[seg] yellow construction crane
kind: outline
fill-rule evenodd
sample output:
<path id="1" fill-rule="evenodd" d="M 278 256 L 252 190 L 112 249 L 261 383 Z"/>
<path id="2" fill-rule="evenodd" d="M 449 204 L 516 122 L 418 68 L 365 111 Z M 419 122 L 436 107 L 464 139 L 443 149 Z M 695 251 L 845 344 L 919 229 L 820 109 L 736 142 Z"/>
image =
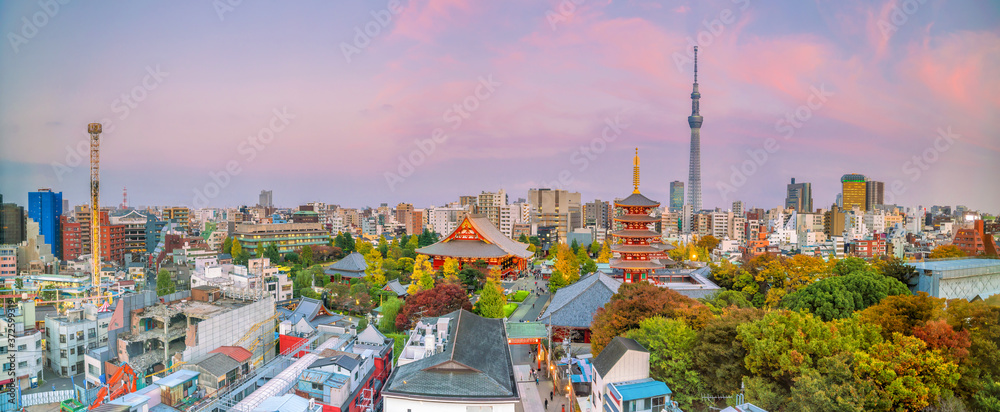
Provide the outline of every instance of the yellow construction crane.
<path id="1" fill-rule="evenodd" d="M 100 135 L 102 132 L 102 123 L 92 123 L 88 125 L 88 131 L 91 137 L 90 146 L 90 160 L 91 170 L 90 183 L 91 205 L 91 244 L 92 266 L 92 286 L 94 296 L 100 296 L 101 254 L 101 222 L 100 215 L 99 194 L 100 178 L 99 174 L 100 156 Z"/>

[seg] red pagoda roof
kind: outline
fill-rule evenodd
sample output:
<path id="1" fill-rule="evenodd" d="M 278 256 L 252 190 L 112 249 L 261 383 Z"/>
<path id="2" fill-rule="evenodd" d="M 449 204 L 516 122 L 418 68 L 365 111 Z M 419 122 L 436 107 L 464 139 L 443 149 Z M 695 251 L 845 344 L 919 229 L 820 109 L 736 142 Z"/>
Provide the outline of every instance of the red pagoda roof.
<path id="1" fill-rule="evenodd" d="M 659 206 L 659 202 L 654 201 L 648 198 L 641 194 L 637 193 L 634 193 L 626 198 L 615 202 L 615 206 L 633 206 L 654 207 Z"/>
<path id="2" fill-rule="evenodd" d="M 428 255 L 453 257 L 474 258 L 479 257 L 483 258 L 502 257 L 510 255 L 526 259 L 534 255 L 531 251 L 527 250 L 528 245 L 512 240 L 497 229 L 487 217 L 476 215 L 467 215 L 454 231 L 442 240 L 432 245 L 417 249 L 417 253 Z"/>

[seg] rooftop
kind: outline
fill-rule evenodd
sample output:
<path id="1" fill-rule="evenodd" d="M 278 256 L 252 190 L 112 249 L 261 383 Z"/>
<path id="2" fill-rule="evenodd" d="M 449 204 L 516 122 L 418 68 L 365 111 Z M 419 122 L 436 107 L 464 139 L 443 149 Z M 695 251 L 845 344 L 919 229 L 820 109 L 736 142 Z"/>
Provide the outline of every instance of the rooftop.
<path id="1" fill-rule="evenodd" d="M 609 371 L 615 366 L 628 351 L 649 352 L 643 346 L 633 339 L 625 338 L 619 336 L 612 339 L 608 344 L 593 361 L 594 370 L 602 376 L 606 376 Z"/>
<path id="2" fill-rule="evenodd" d="M 920 270 L 944 271 L 964 269 L 992 267 L 1000 267 L 1000 259 L 975 259 L 969 258 L 967 259 L 941 260 L 933 261 L 928 261 L 912 263 L 911 265 Z"/>
<path id="3" fill-rule="evenodd" d="M 455 311 L 454 327 L 450 331 L 449 346 L 440 353 L 397 367 L 387 382 L 384 393 L 388 396 L 403 396 L 407 395 L 441 397 L 501 399 L 517 400 L 518 396 L 507 339 L 502 320 L 484 318 L 464 310 Z"/>
<path id="4" fill-rule="evenodd" d="M 589 328 L 597 309 L 602 308 L 618 290 L 622 282 L 611 277 L 600 271 L 582 278 L 578 282 L 557 290 L 550 303 L 539 320 L 543 323 L 551 323 L 558 326 L 563 326 L 583 328 Z"/>
<path id="5" fill-rule="evenodd" d="M 668 395 L 672 393 L 668 386 L 663 382 L 657 381 L 651 378 L 625 382 L 613 383 L 609 384 L 620 394 L 622 401 L 627 401 L 654 397 Z"/>

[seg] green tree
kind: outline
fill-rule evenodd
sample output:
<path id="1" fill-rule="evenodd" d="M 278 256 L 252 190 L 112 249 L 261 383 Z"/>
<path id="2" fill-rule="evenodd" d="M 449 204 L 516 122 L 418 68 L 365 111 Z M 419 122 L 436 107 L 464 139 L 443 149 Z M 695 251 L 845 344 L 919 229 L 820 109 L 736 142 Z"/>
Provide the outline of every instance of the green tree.
<path id="1" fill-rule="evenodd" d="M 750 375 L 744 364 L 746 351 L 737 337 L 737 327 L 742 324 L 758 320 L 764 316 L 765 311 L 753 308 L 743 309 L 729 307 L 719 316 L 711 318 L 698 333 L 695 346 L 692 351 L 694 366 L 709 393 L 721 395 L 731 395 L 738 392 L 743 378 Z"/>
<path id="2" fill-rule="evenodd" d="M 254 258 L 260 258 L 264 257 L 265 248 L 262 242 L 258 242 L 255 249 Z"/>
<path id="3" fill-rule="evenodd" d="M 829 325 L 810 314 L 778 310 L 769 313 L 759 320 L 737 326 L 738 336 L 747 352 L 744 362 L 748 370 L 752 373 L 770 380 L 787 389 L 791 387 L 795 379 L 802 375 L 804 371 L 817 369 L 822 359 L 844 354 L 849 354 L 882 341 L 877 327 L 859 322 L 855 319 L 846 319 L 833 322 Z"/>
<path id="4" fill-rule="evenodd" d="M 643 319 L 659 316 L 680 319 L 696 330 L 704 326 L 712 317 L 710 310 L 704 305 L 671 289 L 661 288 L 647 282 L 624 283 L 604 307 L 596 310 L 591 327 L 591 343 L 592 353 L 599 354 L 611 339 L 639 326 Z"/>
<path id="5" fill-rule="evenodd" d="M 580 248 L 577 254 L 577 260 L 580 264 L 579 272 L 577 273 L 584 274 L 589 274 L 593 273 L 597 271 L 597 266 L 595 262 L 590 257 L 587 253 L 586 248 Z"/>
<path id="6" fill-rule="evenodd" d="M 485 279 L 485 274 L 481 271 L 471 267 L 467 267 L 459 270 L 458 276 L 466 287 L 473 290 L 477 290 L 481 288 Z"/>
<path id="7" fill-rule="evenodd" d="M 916 274 L 915 266 L 908 265 L 901 259 L 893 257 L 886 259 L 880 259 L 873 265 L 878 272 L 885 276 L 893 278 L 898 280 L 904 284 L 908 284 Z"/>
<path id="8" fill-rule="evenodd" d="M 396 317 L 403 306 L 404 302 L 396 297 L 390 297 L 381 304 L 381 318 L 378 324 L 378 329 L 384 333 L 396 333 L 395 322 Z"/>
<path id="9" fill-rule="evenodd" d="M 313 251 L 311 245 L 305 245 L 301 250 L 300 260 L 303 265 L 307 267 L 312 265 L 314 263 L 313 258 Z"/>
<path id="10" fill-rule="evenodd" d="M 359 322 L 356 331 L 360 332 L 366 329 L 368 325 L 368 321 L 367 316 L 362 316 L 359 318 Z"/>
<path id="11" fill-rule="evenodd" d="M 898 280 L 868 271 L 856 271 L 846 275 L 822 279 L 784 297 L 782 304 L 786 308 L 797 311 L 804 310 L 811 312 L 825 321 L 849 317 L 855 312 L 876 304 L 886 297 L 893 295 L 909 295 L 910 291 L 905 285 Z"/>
<path id="12" fill-rule="evenodd" d="M 503 294 L 500 285 L 490 278 L 480 293 L 480 297 L 476 304 L 480 315 L 489 318 L 504 318 L 504 308 L 507 299 Z"/>
<path id="13" fill-rule="evenodd" d="M 366 255 L 374 248 L 372 244 L 364 239 L 359 237 L 355 243 L 355 251 L 363 255 Z"/>
<path id="14" fill-rule="evenodd" d="M 867 270 L 869 267 L 868 263 L 862 259 L 857 257 L 848 257 L 845 259 L 836 261 L 832 271 L 835 274 L 843 276 L 857 272 Z"/>
<path id="15" fill-rule="evenodd" d="M 966 253 L 953 244 L 949 245 L 944 245 L 938 246 L 931 251 L 930 258 L 935 259 L 945 258 L 962 257 L 967 257 Z"/>
<path id="16" fill-rule="evenodd" d="M 384 234 L 380 236 L 378 248 L 379 252 L 383 257 L 383 258 L 388 257 L 389 248 L 389 244 Z"/>
<path id="17" fill-rule="evenodd" d="M 272 242 L 267 245 L 264 252 L 264 256 L 268 258 L 273 266 L 281 262 L 281 256 L 276 244 Z"/>
<path id="18" fill-rule="evenodd" d="M 345 254 L 348 254 L 355 251 L 356 244 L 354 239 L 350 232 L 344 232 L 343 241 L 343 246 L 341 247 Z"/>
<path id="19" fill-rule="evenodd" d="M 226 237 L 223 242 L 221 251 L 219 252 L 226 254 L 232 254 L 233 239 L 230 237 Z"/>
<path id="20" fill-rule="evenodd" d="M 578 254 L 578 252 L 580 248 L 580 246 L 577 240 L 575 239 L 574 238 L 571 244 L 571 250 L 574 255 Z"/>
<path id="21" fill-rule="evenodd" d="M 628 332 L 625 336 L 634 339 L 644 346 L 650 352 L 650 374 L 652 378 L 665 382 L 673 393 L 672 398 L 680 403 L 683 409 L 689 409 L 693 407 L 693 402 L 699 399 L 703 386 L 698 373 L 694 368 L 693 351 L 697 341 L 697 333 L 681 320 L 658 317 L 652 317 L 641 321 L 638 328 Z"/>
<path id="22" fill-rule="evenodd" d="M 385 270 L 383 268 L 383 258 L 380 252 L 376 249 L 372 249 L 364 256 L 366 264 L 365 275 L 365 280 L 379 287 L 385 286 L 386 282 Z"/>
<path id="23" fill-rule="evenodd" d="M 158 272 L 156 281 L 157 287 L 157 296 L 163 296 L 171 294 L 176 292 L 176 286 L 174 282 L 171 277 L 170 273 L 166 269 L 162 269 Z"/>
<path id="24" fill-rule="evenodd" d="M 860 350 L 855 353 L 855 378 L 869 390 L 865 405 L 871 410 L 920 410 L 936 402 L 942 395 L 949 394 L 959 380 L 958 365 L 944 358 L 938 351 L 928 351 L 924 342 L 917 338 L 894 332 L 891 341 L 877 343 L 866 350 Z"/>
<path id="25" fill-rule="evenodd" d="M 589 254 L 593 256 L 597 256 L 600 252 L 602 247 L 600 243 L 599 243 L 595 241 L 593 242 L 592 242 L 589 248 Z"/>

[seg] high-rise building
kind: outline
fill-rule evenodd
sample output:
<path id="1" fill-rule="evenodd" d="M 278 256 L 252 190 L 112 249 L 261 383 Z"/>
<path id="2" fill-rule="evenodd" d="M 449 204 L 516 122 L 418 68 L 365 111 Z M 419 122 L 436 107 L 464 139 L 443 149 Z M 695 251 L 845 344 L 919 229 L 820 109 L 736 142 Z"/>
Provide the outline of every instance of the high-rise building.
<path id="1" fill-rule="evenodd" d="M 81 237 L 81 224 L 74 219 L 66 216 L 61 217 L 62 241 L 62 251 L 63 255 L 62 259 L 68 261 L 75 260 L 83 253 Z"/>
<path id="2" fill-rule="evenodd" d="M 697 79 L 697 55 L 698 47 L 694 46 L 694 75 L 693 92 L 691 93 L 692 105 L 692 114 L 688 117 L 688 121 L 691 131 L 688 191 L 688 203 L 692 205 L 693 210 L 696 212 L 702 210 L 700 162 L 700 129 L 703 122 L 703 118 L 700 114 L 700 96 Z"/>
<path id="3" fill-rule="evenodd" d="M 176 221 L 183 231 L 188 231 L 190 227 L 190 210 L 186 207 L 168 207 L 164 209 L 162 214 L 163 220 L 168 221 L 172 219 L 176 220 Z"/>
<path id="4" fill-rule="evenodd" d="M 13 203 L 3 203 L 2 195 L 0 195 L 0 244 L 18 244 L 26 240 L 26 220 L 23 208 Z"/>
<path id="5" fill-rule="evenodd" d="M 550 238 L 559 242 L 566 242 L 568 233 L 577 228 L 582 227 L 581 196 L 580 192 L 569 192 L 565 190 L 542 188 L 529 190 L 528 201 L 532 208 L 532 223 L 537 224 L 540 232 L 542 227 L 553 226 L 555 231 Z"/>
<path id="6" fill-rule="evenodd" d="M 865 210 L 873 210 L 878 205 L 884 205 L 884 182 L 869 180 L 866 183 L 866 197 Z"/>
<path id="7" fill-rule="evenodd" d="M 272 190 L 262 190 L 259 196 L 259 200 L 258 205 L 262 207 L 269 208 L 273 207 L 273 195 Z"/>
<path id="8" fill-rule="evenodd" d="M 795 178 L 791 178 L 791 183 L 787 185 L 787 192 L 785 202 L 785 209 L 793 209 L 800 213 L 810 213 L 813 211 L 813 207 L 811 189 L 811 183 L 796 183 Z"/>
<path id="9" fill-rule="evenodd" d="M 732 211 L 735 217 L 736 216 L 743 216 L 745 207 L 744 208 L 744 203 L 741 201 L 734 201 L 732 204 Z"/>
<path id="10" fill-rule="evenodd" d="M 40 234 L 44 236 L 45 243 L 51 246 L 52 253 L 58 259 L 62 259 L 62 236 L 60 222 L 60 218 L 63 204 L 61 192 L 53 192 L 49 189 L 40 189 L 36 192 L 29 192 L 29 209 L 28 214 L 30 218 L 39 224 Z"/>
<path id="11" fill-rule="evenodd" d="M 598 198 L 593 201 L 583 205 L 584 223 L 585 227 L 608 228 L 610 227 L 610 220 L 612 216 L 610 205 L 608 202 L 602 201 Z"/>
<path id="12" fill-rule="evenodd" d="M 679 212 L 684 203 L 684 182 L 680 181 L 674 181 L 670 183 L 670 195 L 669 211 L 674 212 Z"/>
<path id="13" fill-rule="evenodd" d="M 862 211 L 866 210 L 867 187 L 865 175 L 855 174 L 846 174 L 842 176 L 842 210 L 851 210 L 856 206 Z"/>

